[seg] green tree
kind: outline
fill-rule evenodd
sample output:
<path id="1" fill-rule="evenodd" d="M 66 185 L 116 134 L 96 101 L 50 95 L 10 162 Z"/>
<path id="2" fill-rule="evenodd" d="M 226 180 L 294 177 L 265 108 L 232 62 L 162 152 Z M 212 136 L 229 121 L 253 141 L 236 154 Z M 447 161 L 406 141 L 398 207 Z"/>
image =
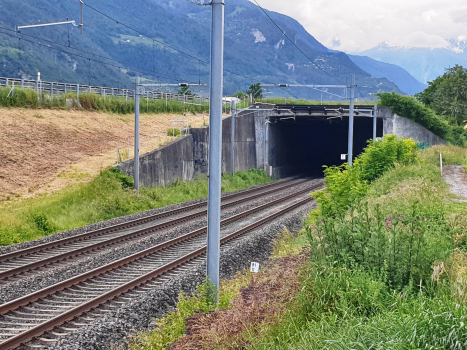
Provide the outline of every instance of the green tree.
<path id="1" fill-rule="evenodd" d="M 241 90 L 239 90 L 233 95 L 238 98 L 243 98 L 246 94 Z"/>
<path id="2" fill-rule="evenodd" d="M 183 95 L 183 94 L 188 95 L 193 95 L 192 91 L 191 90 L 190 91 L 188 86 L 183 86 L 178 90 L 178 94 Z"/>
<path id="3" fill-rule="evenodd" d="M 463 121 L 467 119 L 467 69 L 457 64 L 455 67 L 446 69 L 446 73 L 429 83 L 429 87 L 415 96 L 418 100 L 431 108 L 438 114 L 446 116 L 451 123 L 459 125 L 463 125 Z"/>
<path id="4" fill-rule="evenodd" d="M 257 84 L 252 84 L 249 88 L 247 92 L 247 94 L 253 94 L 251 95 L 255 98 L 262 98 L 263 96 L 263 92 L 261 88 L 261 84 L 259 83 L 255 83 Z"/>

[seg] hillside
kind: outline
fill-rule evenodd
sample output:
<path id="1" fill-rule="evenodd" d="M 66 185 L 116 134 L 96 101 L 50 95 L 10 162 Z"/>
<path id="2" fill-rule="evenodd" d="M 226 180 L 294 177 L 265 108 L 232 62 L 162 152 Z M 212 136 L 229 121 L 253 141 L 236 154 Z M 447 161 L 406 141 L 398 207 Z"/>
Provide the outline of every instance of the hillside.
<path id="1" fill-rule="evenodd" d="M 44 193 L 52 193 L 74 182 L 90 181 L 102 170 L 116 162 L 118 144 L 125 160 L 128 153 L 128 138 L 131 142 L 130 159 L 134 151 L 133 144 L 134 118 L 130 115 L 118 115 L 85 111 L 14 109 L 0 108 L 0 122 L 2 129 L 0 136 L 0 202 L 8 199 L 32 197 Z M 171 127 L 173 119 L 180 119 L 180 115 L 160 114 L 141 114 L 141 153 L 146 153 L 149 148 L 156 149 L 157 135 L 160 135 L 159 142 L 164 143 L 167 129 Z M 190 116 L 190 125 L 199 128 L 203 122 L 203 116 Z"/>
<path id="2" fill-rule="evenodd" d="M 422 84 L 404 69 L 396 65 L 382 62 L 363 56 L 349 55 L 349 58 L 362 69 L 369 73 L 376 78 L 386 78 L 390 81 L 395 83 L 402 91 L 408 94 L 413 95 L 424 90 L 427 86 L 426 84 Z"/>
<path id="3" fill-rule="evenodd" d="M 131 78 L 140 73 L 146 78 L 164 82 L 173 82 L 175 77 L 186 81 L 208 83 L 209 67 L 203 62 L 161 45 L 166 43 L 204 61 L 209 61 L 210 15 L 210 6 L 198 6 L 183 0 L 160 1 L 140 0 L 129 2 L 121 0 L 109 1 L 89 0 L 87 4 L 158 40 L 153 41 L 87 7 L 84 14 L 84 34 L 80 36 L 78 28 L 62 26 L 47 28 L 26 29 L 20 34 L 6 31 L 19 25 L 79 18 L 79 2 L 52 0 L 23 0 L 21 11 L 16 0 L 4 0 L 0 5 L 0 10 L 4 15 L 0 20 L 0 55 L 0 76 L 34 78 L 37 71 L 41 71 L 43 80 L 70 82 L 85 84 L 132 87 Z M 226 3 L 225 40 L 225 69 L 254 78 L 252 80 L 226 72 L 225 77 L 225 93 L 232 93 L 239 89 L 245 90 L 254 82 L 285 82 L 289 83 L 342 84 L 348 81 L 351 73 L 355 73 L 357 82 L 363 95 L 380 91 L 400 91 L 395 84 L 385 79 L 374 78 L 354 64 L 345 53 L 329 50 L 318 42 L 295 19 L 269 11 L 270 15 L 315 63 L 341 81 L 334 80 L 315 66 L 295 48 L 284 37 L 258 7 L 246 0 L 233 0 Z M 300 97 L 313 97 L 310 91 L 297 90 L 292 92 Z"/>

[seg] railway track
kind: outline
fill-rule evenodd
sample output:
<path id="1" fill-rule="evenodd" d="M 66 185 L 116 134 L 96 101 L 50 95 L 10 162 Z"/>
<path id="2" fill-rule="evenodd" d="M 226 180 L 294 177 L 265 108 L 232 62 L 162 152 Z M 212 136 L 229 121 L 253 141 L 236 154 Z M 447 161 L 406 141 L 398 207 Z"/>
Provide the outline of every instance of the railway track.
<path id="1" fill-rule="evenodd" d="M 155 232 L 170 228 L 203 217 L 207 214 L 206 201 L 190 205 L 112 226 L 40 245 L 2 255 L 0 255 L 0 284 L 22 278 L 29 274 L 34 273 L 39 269 L 44 269 L 74 258 L 97 254 L 104 249 L 108 249 L 150 235 Z M 232 207 L 289 189 L 307 182 L 309 180 L 299 179 L 282 181 L 278 183 L 273 183 L 251 190 L 223 196 L 222 201 L 222 209 Z"/>
<path id="2" fill-rule="evenodd" d="M 69 334 L 106 313 L 111 312 L 133 298 L 138 294 L 161 283 L 172 275 L 178 273 L 192 264 L 204 259 L 206 250 L 206 227 L 204 227 L 93 270 L 30 294 L 0 306 L 0 350 L 12 349 L 41 336 L 40 343 L 29 344 L 30 348 L 39 348 Z M 222 220 L 221 245 L 225 245 L 254 229 L 312 201 L 308 193 L 321 187 L 322 183 L 308 185 L 298 191 Z M 47 332 L 47 336 L 42 335 Z"/>

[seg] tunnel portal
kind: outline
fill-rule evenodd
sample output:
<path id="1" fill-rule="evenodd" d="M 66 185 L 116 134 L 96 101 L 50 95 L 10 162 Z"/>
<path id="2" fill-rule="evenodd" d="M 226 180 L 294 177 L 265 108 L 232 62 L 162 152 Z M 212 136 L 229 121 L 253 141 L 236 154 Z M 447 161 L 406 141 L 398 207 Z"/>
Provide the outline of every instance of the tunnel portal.
<path id="1" fill-rule="evenodd" d="M 323 176 L 323 166 L 333 166 L 342 164 L 347 160 L 341 160 L 341 154 L 347 154 L 349 120 L 348 113 L 337 117 L 333 115 L 315 113 L 295 114 L 291 115 L 283 112 L 269 117 L 267 136 L 267 161 L 271 175 L 280 178 L 297 175 L 312 176 Z M 373 138 L 373 118 L 359 115 L 354 116 L 354 145 L 353 150 L 354 158 L 360 154 L 367 145 L 367 141 Z M 383 137 L 383 119 L 377 118 L 377 137 Z M 372 107 L 363 106 L 367 109 Z"/>

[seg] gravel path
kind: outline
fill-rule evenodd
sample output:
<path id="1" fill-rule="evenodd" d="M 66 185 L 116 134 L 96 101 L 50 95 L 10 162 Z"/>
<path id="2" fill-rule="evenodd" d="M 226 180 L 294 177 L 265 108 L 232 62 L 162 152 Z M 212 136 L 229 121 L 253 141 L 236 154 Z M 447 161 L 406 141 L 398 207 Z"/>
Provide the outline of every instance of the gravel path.
<path id="1" fill-rule="evenodd" d="M 460 201 L 467 202 L 467 177 L 465 172 L 463 166 L 459 165 L 447 165 L 443 167 L 443 176 L 445 180 L 451 187 L 451 192 L 457 195 Z"/>

